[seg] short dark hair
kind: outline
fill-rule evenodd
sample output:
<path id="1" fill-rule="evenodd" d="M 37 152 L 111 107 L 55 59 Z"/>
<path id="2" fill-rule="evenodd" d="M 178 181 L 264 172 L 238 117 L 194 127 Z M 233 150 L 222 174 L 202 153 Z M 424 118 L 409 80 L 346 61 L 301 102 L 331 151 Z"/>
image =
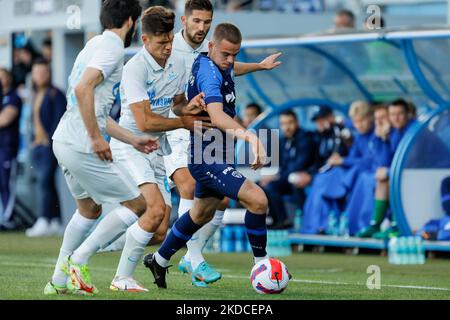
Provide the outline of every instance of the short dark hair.
<path id="1" fill-rule="evenodd" d="M 296 113 L 292 110 L 288 110 L 283 112 L 279 115 L 282 116 L 288 116 L 293 117 L 297 122 L 298 120 Z"/>
<path id="2" fill-rule="evenodd" d="M 104 0 L 102 4 L 100 16 L 100 20 L 101 24 L 104 29 L 108 29 L 121 28 L 126 21 L 131 17 L 135 23 L 141 14 L 142 10 L 138 0 Z"/>
<path id="3" fill-rule="evenodd" d="M 343 9 L 339 10 L 336 14 L 336 16 L 347 16 L 350 20 L 355 21 L 355 16 L 353 12 L 347 9 Z"/>
<path id="4" fill-rule="evenodd" d="M 212 3 L 208 0 L 187 0 L 185 4 L 185 12 L 184 10 L 185 15 L 191 15 L 194 10 L 207 11 L 213 13 L 214 11 Z"/>
<path id="5" fill-rule="evenodd" d="M 258 114 L 261 114 L 262 112 L 262 108 L 259 104 L 252 102 L 253 103 L 249 103 L 246 107 L 246 109 L 252 108 L 256 109 Z"/>
<path id="6" fill-rule="evenodd" d="M 43 40 L 42 45 L 43 46 L 47 46 L 51 47 L 52 46 L 52 42 L 51 38 L 47 38 Z"/>
<path id="7" fill-rule="evenodd" d="M 240 44 L 242 41 L 242 35 L 239 29 L 234 25 L 230 23 L 222 23 L 218 25 L 217 26 L 215 30 L 214 29 L 213 39 L 217 41 L 219 44 L 222 40 L 226 40 L 234 44 Z"/>
<path id="8" fill-rule="evenodd" d="M 372 107 L 373 109 L 374 114 L 377 111 L 382 109 L 387 111 L 388 107 L 387 104 L 383 103 L 375 103 L 375 105 L 374 103 Z"/>
<path id="9" fill-rule="evenodd" d="M 43 65 L 50 69 L 50 63 L 49 65 L 48 61 L 41 57 L 39 57 L 34 60 L 32 65 L 34 66 L 35 65 Z"/>
<path id="10" fill-rule="evenodd" d="M 171 32 L 174 28 L 175 20 L 175 15 L 173 11 L 164 7 L 160 6 L 152 6 L 147 9 L 144 13 L 141 20 L 142 30 L 142 34 L 158 35 L 167 33 Z"/>
<path id="11" fill-rule="evenodd" d="M 405 112 L 405 113 L 409 113 L 410 109 L 409 103 L 405 100 L 401 98 L 395 100 L 390 103 L 389 107 L 394 106 L 399 106 L 403 108 Z"/>

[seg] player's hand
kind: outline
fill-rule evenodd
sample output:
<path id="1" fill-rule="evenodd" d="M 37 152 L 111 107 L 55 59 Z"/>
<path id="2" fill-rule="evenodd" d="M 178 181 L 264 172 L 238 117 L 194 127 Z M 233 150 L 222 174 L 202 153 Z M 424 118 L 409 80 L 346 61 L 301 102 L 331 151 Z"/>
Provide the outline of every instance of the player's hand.
<path id="1" fill-rule="evenodd" d="M 160 147 L 160 143 L 157 139 L 146 136 L 136 136 L 132 144 L 135 149 L 141 152 L 148 154 L 156 150 Z"/>
<path id="2" fill-rule="evenodd" d="M 342 165 L 343 161 L 343 158 L 337 153 L 333 153 L 331 157 L 328 159 L 327 163 L 331 166 L 338 166 Z"/>
<path id="3" fill-rule="evenodd" d="M 376 174 L 375 175 L 377 180 L 380 181 L 386 181 L 388 178 L 388 169 L 385 167 L 381 167 L 376 170 Z"/>
<path id="4" fill-rule="evenodd" d="M 191 100 L 185 108 L 185 110 L 184 114 L 187 115 L 197 115 L 205 111 L 206 111 L 207 107 L 205 102 L 204 100 L 205 94 L 202 92 L 196 96 L 192 99 Z"/>
<path id="5" fill-rule="evenodd" d="M 251 165 L 251 169 L 256 170 L 263 167 L 267 162 L 267 155 L 264 147 L 260 140 L 257 137 L 252 144 L 252 150 L 255 157 L 254 161 Z"/>
<path id="6" fill-rule="evenodd" d="M 277 52 L 279 53 L 273 54 L 267 57 L 259 63 L 261 67 L 262 70 L 271 70 L 279 66 L 282 62 L 277 60 L 282 54 L 282 52 Z"/>
<path id="7" fill-rule="evenodd" d="M 210 118 L 206 116 L 205 117 L 193 116 L 183 116 L 181 117 L 180 117 L 183 123 L 184 128 L 193 132 L 196 131 L 201 132 L 203 128 L 215 128 L 215 127 L 211 122 Z"/>
<path id="8" fill-rule="evenodd" d="M 104 136 L 99 136 L 99 137 L 91 139 L 91 146 L 93 150 L 102 161 L 113 161 L 112 154 L 109 143 L 102 137 Z"/>

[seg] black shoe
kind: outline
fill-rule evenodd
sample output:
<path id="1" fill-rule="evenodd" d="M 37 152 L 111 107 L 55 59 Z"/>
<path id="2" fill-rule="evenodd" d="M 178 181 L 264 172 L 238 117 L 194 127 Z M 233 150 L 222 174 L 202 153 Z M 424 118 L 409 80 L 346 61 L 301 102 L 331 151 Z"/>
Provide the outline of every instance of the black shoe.
<path id="1" fill-rule="evenodd" d="M 154 254 L 150 253 L 144 257 L 143 262 L 144 266 L 150 269 L 155 279 L 154 283 L 159 287 L 157 288 L 167 288 L 166 280 L 165 277 L 167 272 L 168 274 L 168 268 L 171 266 L 165 267 L 161 267 L 157 262 L 154 256 Z"/>

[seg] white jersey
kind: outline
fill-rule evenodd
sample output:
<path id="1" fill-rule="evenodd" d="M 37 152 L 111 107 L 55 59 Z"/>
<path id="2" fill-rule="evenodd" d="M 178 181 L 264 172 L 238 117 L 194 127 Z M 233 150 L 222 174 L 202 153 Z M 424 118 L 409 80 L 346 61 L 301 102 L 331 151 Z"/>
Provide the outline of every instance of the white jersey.
<path id="1" fill-rule="evenodd" d="M 56 141 L 69 145 L 76 151 L 86 153 L 93 153 L 89 137 L 80 113 L 78 102 L 74 93 L 74 89 L 80 80 L 84 72 L 88 68 L 93 68 L 101 71 L 103 75 L 103 80 L 95 89 L 95 95 L 94 102 L 96 118 L 101 134 L 105 135 L 107 120 L 115 98 L 121 79 L 124 60 L 124 44 L 121 38 L 116 34 L 107 30 L 88 41 L 86 45 L 78 55 L 71 73 L 69 77 L 69 85 L 67 95 L 68 107 L 59 124 L 52 138 Z"/>
<path id="2" fill-rule="evenodd" d="M 183 37 L 182 30 L 174 35 L 172 55 L 184 60 L 185 67 L 187 78 L 188 79 L 191 72 L 192 66 L 195 60 L 201 52 L 208 52 L 208 45 L 209 41 L 205 39 L 201 45 L 197 49 L 193 49 L 186 41 Z M 178 129 L 169 133 L 171 141 L 181 140 L 190 141 L 190 134 L 189 130 L 185 129 Z M 176 115 L 171 112 L 169 117 L 176 117 Z"/>
<path id="3" fill-rule="evenodd" d="M 161 148 L 157 151 L 163 155 L 171 154 L 171 149 L 166 136 L 166 132 L 150 132 L 144 133 L 137 128 L 134 116 L 130 108 L 131 104 L 140 102 L 149 99 L 152 112 L 168 118 L 173 103 L 173 98 L 177 95 L 184 94 L 187 80 L 184 63 L 183 61 L 175 56 L 170 56 L 164 69 L 159 65 L 144 47 L 125 65 L 120 87 L 121 105 L 121 116 L 119 124 L 137 135 L 149 135 L 158 138 Z"/>

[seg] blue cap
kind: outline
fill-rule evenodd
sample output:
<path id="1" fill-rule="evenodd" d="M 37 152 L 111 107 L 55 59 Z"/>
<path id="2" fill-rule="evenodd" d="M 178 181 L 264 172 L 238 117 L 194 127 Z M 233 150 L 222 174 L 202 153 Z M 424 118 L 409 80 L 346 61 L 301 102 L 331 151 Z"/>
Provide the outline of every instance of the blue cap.
<path id="1" fill-rule="evenodd" d="M 329 107 L 324 105 L 320 106 L 319 106 L 318 110 L 315 112 L 311 119 L 313 121 L 315 121 L 319 119 L 327 117 L 333 114 L 333 110 Z"/>

